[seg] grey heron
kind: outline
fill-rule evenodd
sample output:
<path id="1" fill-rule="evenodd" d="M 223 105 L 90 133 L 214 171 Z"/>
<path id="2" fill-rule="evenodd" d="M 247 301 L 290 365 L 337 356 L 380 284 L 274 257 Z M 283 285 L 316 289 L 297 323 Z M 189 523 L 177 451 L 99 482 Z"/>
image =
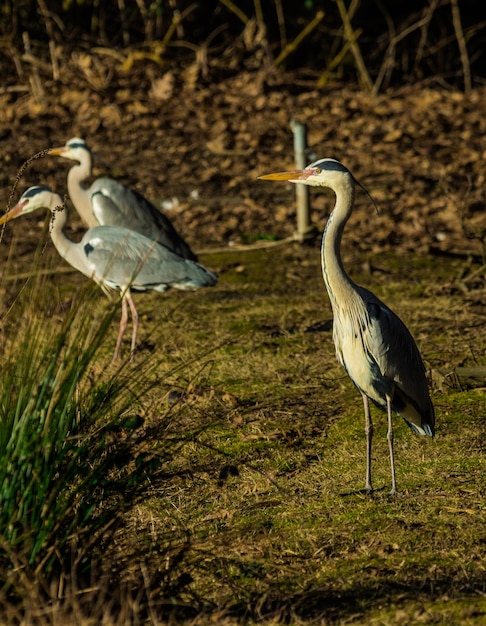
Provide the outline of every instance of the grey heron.
<path id="1" fill-rule="evenodd" d="M 321 257 L 323 276 L 333 311 L 333 337 L 338 362 L 342 365 L 362 396 L 364 405 L 367 454 L 365 492 L 372 493 L 371 462 L 373 428 L 369 400 L 388 413 L 388 438 L 392 483 L 392 494 L 397 493 L 394 461 L 392 411 L 399 413 L 411 429 L 418 434 L 433 437 L 435 433 L 435 421 L 434 408 L 429 395 L 425 367 L 415 341 L 404 323 L 381 301 L 371 292 L 353 282 L 344 270 L 340 250 L 342 237 L 345 226 L 352 213 L 356 183 L 366 191 L 347 168 L 335 159 L 327 158 L 316 161 L 301 170 L 281 172 L 260 176 L 263 180 L 277 180 L 313 186 L 330 188 L 336 195 L 335 207 L 328 219 L 322 238 Z"/>
<path id="2" fill-rule="evenodd" d="M 48 153 L 78 162 L 70 168 L 67 178 L 68 191 L 71 201 L 84 222 L 90 227 L 101 225 L 120 226 L 130 229 L 162 244 L 183 258 L 197 261 L 197 257 L 176 230 L 171 221 L 142 195 L 113 179 L 106 177 L 96 178 L 90 186 L 87 181 L 92 176 L 92 152 L 82 138 L 72 138 L 64 146 L 50 149 Z M 96 191 L 96 206 L 92 201 Z"/>
<path id="3" fill-rule="evenodd" d="M 127 325 L 129 306 L 132 316 L 133 325 L 131 347 L 131 354 L 135 351 L 138 326 L 138 314 L 131 295 L 132 291 L 152 291 L 163 292 L 172 287 L 182 290 L 195 290 L 202 287 L 216 285 L 217 276 L 195 261 L 181 257 L 167 248 L 136 232 L 117 226 L 99 226 L 89 229 L 84 235 L 80 242 L 74 242 L 63 232 L 67 221 L 67 214 L 60 196 L 46 187 L 34 186 L 25 191 L 16 205 L 0 217 L 0 225 L 20 216 L 42 208 L 51 210 L 50 235 L 58 253 L 73 267 L 99 284 L 104 291 L 116 290 L 120 292 L 122 301 L 122 313 L 119 332 L 113 359 L 116 360 L 120 353 L 122 339 Z"/>

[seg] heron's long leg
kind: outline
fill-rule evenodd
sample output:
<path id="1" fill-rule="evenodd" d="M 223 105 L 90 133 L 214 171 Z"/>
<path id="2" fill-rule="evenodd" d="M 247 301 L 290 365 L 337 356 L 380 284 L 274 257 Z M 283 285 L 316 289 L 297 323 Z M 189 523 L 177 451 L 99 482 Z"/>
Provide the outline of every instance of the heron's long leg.
<path id="1" fill-rule="evenodd" d="M 126 291 L 126 298 L 130 307 L 132 318 L 133 327 L 132 331 L 131 354 L 132 357 L 136 347 L 136 341 L 138 329 L 138 324 L 139 318 L 138 313 L 135 307 L 133 300 L 129 291 Z"/>
<path id="2" fill-rule="evenodd" d="M 372 449 L 373 429 L 373 425 L 370 411 L 369 400 L 367 396 L 363 392 L 362 394 L 364 407 L 365 419 L 365 431 L 367 443 L 366 468 L 366 476 L 365 491 L 370 494 L 373 490 L 372 486 L 371 473 L 371 457 Z"/>
<path id="3" fill-rule="evenodd" d="M 389 445 L 390 461 L 391 470 L 392 484 L 391 495 L 395 495 L 397 492 L 396 486 L 395 465 L 394 461 L 393 438 L 392 411 L 392 398 L 388 394 L 386 398 L 387 402 L 388 426 L 387 440 Z"/>
<path id="4" fill-rule="evenodd" d="M 120 352 L 122 340 L 124 333 L 126 329 L 128 318 L 128 314 L 126 298 L 126 293 L 122 298 L 122 313 L 120 321 L 119 332 L 114 353 L 113 360 L 114 361 L 118 359 Z"/>

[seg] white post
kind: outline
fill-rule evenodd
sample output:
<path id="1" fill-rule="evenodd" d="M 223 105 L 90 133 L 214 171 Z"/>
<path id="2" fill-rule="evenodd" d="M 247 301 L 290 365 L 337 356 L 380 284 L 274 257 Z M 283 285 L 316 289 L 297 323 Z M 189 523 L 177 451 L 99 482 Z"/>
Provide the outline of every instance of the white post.
<path id="1" fill-rule="evenodd" d="M 315 234 L 315 228 L 311 223 L 310 216 L 309 189 L 306 185 L 296 184 L 296 191 L 297 219 L 297 230 L 294 235 L 295 239 L 302 243 L 307 239 L 312 238 Z M 306 165 L 306 129 L 305 125 L 295 120 L 291 120 L 291 127 L 294 137 L 294 152 L 296 169 L 303 169 Z"/>

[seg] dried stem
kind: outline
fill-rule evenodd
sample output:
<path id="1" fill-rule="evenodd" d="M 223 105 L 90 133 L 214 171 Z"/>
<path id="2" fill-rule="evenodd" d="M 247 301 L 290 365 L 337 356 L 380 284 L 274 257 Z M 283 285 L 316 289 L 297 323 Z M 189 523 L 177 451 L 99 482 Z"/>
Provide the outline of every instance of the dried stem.
<path id="1" fill-rule="evenodd" d="M 398 43 L 404 39 L 414 31 L 418 29 L 422 31 L 417 53 L 414 63 L 414 69 L 422 57 L 424 45 L 427 39 L 428 26 L 437 7 L 439 0 L 433 0 L 424 12 L 421 18 L 402 30 L 398 35 L 392 36 L 395 32 L 391 19 L 387 21 L 390 34 L 390 41 L 377 77 L 373 87 L 373 94 L 376 95 L 379 91 L 385 78 L 389 81 L 395 61 L 395 53 Z"/>
<path id="2" fill-rule="evenodd" d="M 218 0 L 225 6 L 233 13 L 246 25 L 249 21 L 249 17 L 235 5 L 232 1 L 233 0 Z"/>
<path id="3" fill-rule="evenodd" d="M 470 94 L 472 86 L 470 67 L 469 59 L 461 22 L 460 13 L 457 0 L 450 0 L 453 24 L 459 49 L 461 62 L 463 70 L 464 82 L 464 90 L 466 95 Z"/>
<path id="4" fill-rule="evenodd" d="M 282 5 L 282 0 L 274 0 L 275 7 L 279 29 L 280 39 L 280 47 L 282 51 L 287 44 L 287 38 L 285 22 L 284 11 Z"/>
<path id="5" fill-rule="evenodd" d="M 55 42 L 53 40 L 49 40 L 49 50 L 51 61 L 52 71 L 52 75 L 54 80 L 58 80 L 60 75 L 58 59 Z"/>
<path id="6" fill-rule="evenodd" d="M 263 13 L 261 4 L 261 0 L 254 0 L 255 13 L 257 24 L 261 26 L 262 25 L 264 24 Z"/>
<path id="7" fill-rule="evenodd" d="M 165 50 L 171 39 L 174 33 L 180 26 L 182 22 L 191 12 L 197 8 L 197 3 L 193 3 L 180 12 L 174 13 L 172 21 L 163 38 L 162 43 L 162 49 Z"/>
<path id="8" fill-rule="evenodd" d="M 42 104 L 44 99 L 45 94 L 38 70 L 36 64 L 32 64 L 32 73 L 29 77 L 29 81 L 34 98 L 38 104 Z M 35 58 L 31 51 L 29 34 L 26 30 L 22 35 L 25 54 L 25 58 Z"/>
<path id="9" fill-rule="evenodd" d="M 296 50 L 302 41 L 321 21 L 324 17 L 325 13 L 322 11 L 318 11 L 314 19 L 297 35 L 293 41 L 287 44 L 284 50 L 279 54 L 274 63 L 277 66 L 281 64 L 290 54 Z"/>
<path id="10" fill-rule="evenodd" d="M 368 92 L 372 92 L 372 83 L 359 48 L 356 35 L 351 25 L 351 7 L 348 13 L 343 0 L 336 0 L 336 1 L 344 28 L 344 37 L 349 42 L 351 51 L 354 57 L 359 81 L 362 88 Z"/>
<path id="11" fill-rule="evenodd" d="M 145 37 L 147 41 L 151 39 L 151 21 L 149 17 L 148 12 L 146 8 L 143 0 L 136 0 L 136 3 L 143 21 L 144 25 Z"/>
<path id="12" fill-rule="evenodd" d="M 321 74 L 318 80 L 318 86 L 321 87 L 325 85 L 329 74 L 334 68 L 339 67 L 344 58 L 348 52 L 350 48 L 351 42 L 346 40 L 339 53 L 334 56 L 329 62 L 327 66 L 325 71 Z M 356 38 L 360 36 L 362 32 L 360 28 L 359 30 L 354 31 L 354 35 Z"/>
<path id="13" fill-rule="evenodd" d="M 431 22 L 433 15 L 439 4 L 439 0 L 430 0 L 428 7 L 424 9 L 422 18 L 415 24 L 409 28 L 414 30 L 418 26 L 421 31 L 420 40 L 418 45 L 412 73 L 415 73 L 415 71 L 422 59 L 425 47 L 428 37 L 428 28 Z M 407 29 L 406 30 L 407 31 L 411 32 L 411 30 Z"/>

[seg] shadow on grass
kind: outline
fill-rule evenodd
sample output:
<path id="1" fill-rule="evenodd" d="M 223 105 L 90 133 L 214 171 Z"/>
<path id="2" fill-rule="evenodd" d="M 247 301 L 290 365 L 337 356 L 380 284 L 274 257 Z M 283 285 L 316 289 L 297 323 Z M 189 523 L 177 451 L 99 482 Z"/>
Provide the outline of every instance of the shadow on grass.
<path id="1" fill-rule="evenodd" d="M 460 598 L 469 602 L 484 596 L 486 585 L 484 578 L 477 576 L 459 580 L 453 574 L 433 580 L 426 578 L 422 579 L 416 578 L 406 582 L 400 582 L 381 577 L 373 577 L 368 584 L 358 584 L 345 590 L 340 590 L 337 585 L 320 589 L 310 589 L 301 593 L 292 595 L 283 594 L 274 596 L 270 593 L 264 597 L 254 597 L 248 604 L 229 606 L 226 614 L 239 622 L 245 623 L 249 621 L 256 623 L 350 623 L 363 618 L 370 612 L 380 608 L 399 609 L 412 602 L 416 609 L 429 603 L 442 599 L 446 601 Z M 486 609 L 477 606 L 474 611 L 474 618 L 486 617 Z"/>

